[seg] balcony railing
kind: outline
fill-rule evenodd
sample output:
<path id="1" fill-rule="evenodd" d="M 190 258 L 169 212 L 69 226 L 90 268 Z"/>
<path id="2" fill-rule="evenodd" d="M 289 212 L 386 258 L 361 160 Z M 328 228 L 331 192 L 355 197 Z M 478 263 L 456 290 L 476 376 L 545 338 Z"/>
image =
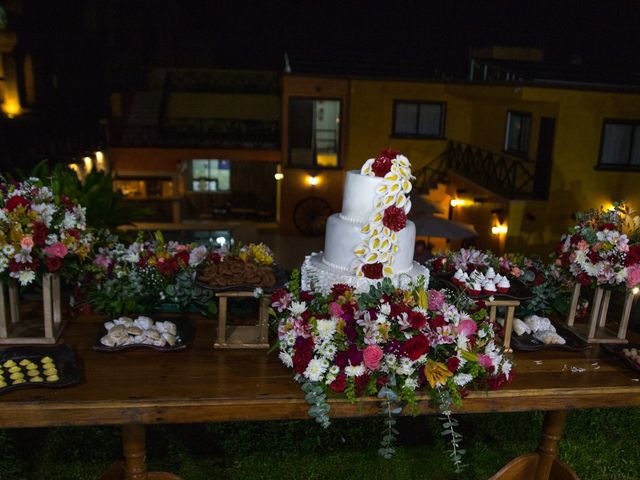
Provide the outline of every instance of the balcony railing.
<path id="1" fill-rule="evenodd" d="M 165 119 L 162 126 L 158 128 L 154 126 L 126 126 L 119 130 L 115 129 L 111 141 L 112 145 L 123 146 L 152 147 L 184 147 L 220 148 L 263 149 L 279 149 L 280 130 L 278 121 L 268 121 L 232 119 L 181 118 L 179 119 Z"/>
<path id="2" fill-rule="evenodd" d="M 265 94 L 279 95 L 280 91 L 279 78 L 277 74 L 269 72 L 223 71 L 199 70 L 174 70 L 168 72 L 167 83 L 167 88 L 171 91 L 219 93 Z"/>
<path id="3" fill-rule="evenodd" d="M 535 162 L 492 152 L 470 145 L 450 140 L 447 150 L 441 155 L 432 160 L 428 165 L 415 173 L 417 179 L 416 184 L 421 190 L 425 191 L 436 183 L 446 181 L 446 172 L 452 172 L 468 179 L 476 184 L 508 199 L 544 199 L 548 197 L 549 175 L 536 175 L 536 166 Z"/>

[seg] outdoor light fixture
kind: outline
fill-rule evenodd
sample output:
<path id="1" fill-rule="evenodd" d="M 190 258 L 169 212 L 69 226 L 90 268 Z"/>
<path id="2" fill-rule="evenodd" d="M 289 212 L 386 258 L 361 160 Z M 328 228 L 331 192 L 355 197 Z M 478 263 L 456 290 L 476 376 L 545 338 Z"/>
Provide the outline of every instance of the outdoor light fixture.
<path id="1" fill-rule="evenodd" d="M 216 243 L 217 243 L 222 247 L 224 246 L 226 242 L 226 238 L 222 236 L 216 238 Z"/>
<path id="2" fill-rule="evenodd" d="M 461 207 L 470 205 L 473 201 L 457 198 L 455 198 L 450 200 L 450 205 L 453 207 Z"/>
<path id="3" fill-rule="evenodd" d="M 68 165 L 69 168 L 74 171 L 79 178 L 80 178 L 82 174 L 80 165 L 79 165 L 76 163 L 72 163 Z"/>
<path id="4" fill-rule="evenodd" d="M 90 172 L 92 169 L 93 165 L 93 161 L 90 156 L 85 156 L 84 158 L 83 156 L 84 168 L 86 172 Z"/>
<path id="5" fill-rule="evenodd" d="M 495 235 L 503 235 L 507 233 L 508 232 L 508 228 L 506 224 L 499 224 L 497 225 L 492 227 L 491 232 Z"/>
<path id="6" fill-rule="evenodd" d="M 284 178 L 284 174 L 280 172 L 278 172 L 274 174 L 274 178 L 279 181 L 283 179 Z"/>
<path id="7" fill-rule="evenodd" d="M 95 159 L 95 166 L 98 171 L 106 171 L 107 169 L 104 155 L 102 151 L 99 150 L 94 153 Z"/>
<path id="8" fill-rule="evenodd" d="M 306 182 L 310 185 L 313 186 L 317 186 L 319 183 L 320 182 L 320 178 L 317 176 L 308 175 L 306 178 Z"/>
<path id="9" fill-rule="evenodd" d="M 640 292 L 640 288 L 636 286 L 636 287 L 633 288 L 632 291 L 633 294 L 636 295 Z"/>

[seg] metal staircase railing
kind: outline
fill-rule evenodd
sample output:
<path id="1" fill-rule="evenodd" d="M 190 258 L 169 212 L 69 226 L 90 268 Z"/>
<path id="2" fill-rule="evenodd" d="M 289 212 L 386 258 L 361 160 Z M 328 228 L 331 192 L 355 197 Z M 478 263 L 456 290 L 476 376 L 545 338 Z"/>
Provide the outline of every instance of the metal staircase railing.
<path id="1" fill-rule="evenodd" d="M 549 189 L 536 184 L 535 162 L 506 155 L 488 151 L 478 147 L 455 141 L 449 141 L 447 150 L 427 164 L 426 166 L 414 173 L 416 180 L 415 184 L 422 191 L 426 191 L 437 184 L 447 180 L 447 172 L 452 172 L 464 177 L 484 188 L 510 199 L 544 199 L 545 193 Z"/>

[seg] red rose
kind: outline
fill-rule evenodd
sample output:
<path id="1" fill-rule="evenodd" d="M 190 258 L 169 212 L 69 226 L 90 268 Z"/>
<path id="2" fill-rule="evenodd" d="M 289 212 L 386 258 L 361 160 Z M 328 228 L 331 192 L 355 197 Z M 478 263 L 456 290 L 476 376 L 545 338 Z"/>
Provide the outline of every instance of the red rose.
<path id="1" fill-rule="evenodd" d="M 185 251 L 182 251 L 177 253 L 174 257 L 176 260 L 178 264 L 182 264 L 184 266 L 188 266 L 189 262 L 189 252 Z"/>
<path id="2" fill-rule="evenodd" d="M 174 257 L 166 260 L 162 262 L 157 262 L 157 269 L 162 275 L 169 276 L 180 269 L 178 263 Z"/>
<path id="3" fill-rule="evenodd" d="M 46 261 L 47 270 L 52 273 L 56 272 L 60 270 L 62 266 L 62 259 L 58 257 L 48 257 L 47 256 Z"/>
<path id="4" fill-rule="evenodd" d="M 297 373 L 303 374 L 313 355 L 313 339 L 309 337 L 310 338 L 297 337 L 294 347 L 295 351 L 292 359 L 294 368 Z"/>
<path id="5" fill-rule="evenodd" d="M 378 279 L 382 278 L 383 274 L 383 268 L 382 264 L 378 262 L 379 263 L 367 264 L 362 265 L 362 271 L 365 276 L 370 279 Z"/>
<path id="6" fill-rule="evenodd" d="M 19 206 L 28 207 L 30 204 L 30 202 L 22 196 L 17 195 L 8 199 L 7 204 L 6 202 L 6 207 L 8 211 L 12 211 Z"/>
<path id="7" fill-rule="evenodd" d="M 79 239 L 79 233 L 78 229 L 74 228 L 73 228 L 66 231 L 67 234 L 75 238 L 75 239 Z"/>
<path id="8" fill-rule="evenodd" d="M 401 230 L 406 227 L 407 218 L 404 209 L 393 206 L 391 206 L 385 209 L 383 217 L 383 225 L 396 232 Z"/>
<path id="9" fill-rule="evenodd" d="M 455 373 L 459 367 L 460 363 L 460 360 L 456 357 L 451 357 L 447 360 L 446 365 L 447 363 L 447 368 L 453 373 Z"/>
<path id="10" fill-rule="evenodd" d="M 344 391 L 346 387 L 346 376 L 344 373 L 340 373 L 336 378 L 329 386 L 331 390 L 337 393 L 340 393 Z"/>
<path id="11" fill-rule="evenodd" d="M 427 318 L 421 312 L 411 311 L 409 314 L 409 322 L 414 329 L 420 329 L 425 326 L 427 322 Z"/>
<path id="12" fill-rule="evenodd" d="M 45 244 L 47 233 L 47 228 L 43 222 L 35 222 L 33 226 L 33 232 L 32 237 L 35 245 L 41 246 Z"/>
<path id="13" fill-rule="evenodd" d="M 380 157 L 383 157 L 391 159 L 391 160 L 397 157 L 400 153 L 400 152 L 396 150 L 389 147 L 387 147 L 381 151 Z"/>
<path id="14" fill-rule="evenodd" d="M 429 349 L 429 343 L 427 338 L 425 335 L 419 334 L 409 339 L 403 344 L 402 349 L 403 354 L 409 358 L 414 361 L 424 354 L 428 353 Z"/>
<path id="15" fill-rule="evenodd" d="M 443 327 L 446 323 L 443 315 L 437 315 L 432 318 L 429 322 L 431 329 L 435 330 L 439 327 Z"/>
<path id="16" fill-rule="evenodd" d="M 383 177 L 390 171 L 392 164 L 391 159 L 386 157 L 377 157 L 371 167 L 376 177 Z"/>

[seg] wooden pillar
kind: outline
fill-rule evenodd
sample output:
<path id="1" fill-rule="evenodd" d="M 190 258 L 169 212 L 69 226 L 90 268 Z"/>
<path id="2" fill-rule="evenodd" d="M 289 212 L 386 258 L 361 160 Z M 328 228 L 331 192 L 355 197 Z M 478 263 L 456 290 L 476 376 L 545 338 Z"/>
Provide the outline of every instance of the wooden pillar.
<path id="1" fill-rule="evenodd" d="M 147 480 L 147 476 L 145 434 L 145 427 L 141 424 L 124 424 L 122 430 L 123 452 L 125 459 L 125 480 Z"/>

